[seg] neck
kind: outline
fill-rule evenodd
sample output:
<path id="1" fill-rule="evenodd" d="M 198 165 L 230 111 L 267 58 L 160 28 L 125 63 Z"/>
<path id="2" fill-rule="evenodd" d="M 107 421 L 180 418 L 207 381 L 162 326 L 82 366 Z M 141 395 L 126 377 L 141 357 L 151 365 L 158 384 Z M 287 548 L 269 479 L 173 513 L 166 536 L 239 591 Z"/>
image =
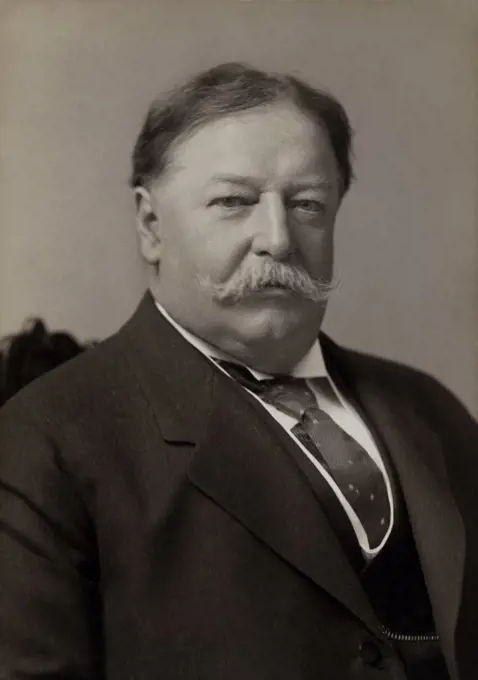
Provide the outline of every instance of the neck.
<path id="1" fill-rule="evenodd" d="M 294 314 L 294 309 L 284 317 L 284 313 L 267 315 L 248 314 L 247 308 L 242 314 L 238 309 L 224 309 L 218 314 L 216 309 L 210 311 L 202 306 L 197 310 L 193 304 L 185 311 L 178 303 L 170 305 L 158 290 L 152 290 L 153 296 L 174 322 L 181 328 L 238 361 L 257 371 L 271 374 L 291 372 L 310 349 L 317 339 L 326 306 L 311 305 Z"/>
<path id="2" fill-rule="evenodd" d="M 232 358 L 257 371 L 273 375 L 290 373 L 309 350 L 317 338 L 318 333 L 306 338 L 301 338 L 299 342 L 296 338 L 275 340 L 271 339 L 259 342 L 245 342 L 230 336 L 212 338 L 203 337 L 202 339 L 213 345 Z"/>

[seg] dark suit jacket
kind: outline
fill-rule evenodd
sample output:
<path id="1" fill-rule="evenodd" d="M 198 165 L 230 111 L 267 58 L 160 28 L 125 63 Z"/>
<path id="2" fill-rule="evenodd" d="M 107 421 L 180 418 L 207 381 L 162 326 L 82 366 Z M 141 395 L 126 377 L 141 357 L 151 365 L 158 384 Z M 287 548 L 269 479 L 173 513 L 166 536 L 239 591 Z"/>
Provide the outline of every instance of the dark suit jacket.
<path id="1" fill-rule="evenodd" d="M 0 412 L 1 491 L 0 634 L 0 677 L 4 680 L 44 679 L 179 680 L 341 680 L 403 677 L 391 646 L 382 636 L 370 604 L 304 476 L 290 454 L 291 441 L 252 398 L 185 341 L 158 313 L 148 293 L 132 319 L 114 337 L 29 386 Z M 322 345 L 330 372 L 342 383 L 383 447 L 387 448 L 401 481 L 444 652 L 453 680 L 475 680 L 478 672 L 478 439 L 474 421 L 449 393 L 429 377 L 400 365 L 343 349 L 324 336 Z M 368 665 L 371 640 L 382 651 L 382 670 Z"/>

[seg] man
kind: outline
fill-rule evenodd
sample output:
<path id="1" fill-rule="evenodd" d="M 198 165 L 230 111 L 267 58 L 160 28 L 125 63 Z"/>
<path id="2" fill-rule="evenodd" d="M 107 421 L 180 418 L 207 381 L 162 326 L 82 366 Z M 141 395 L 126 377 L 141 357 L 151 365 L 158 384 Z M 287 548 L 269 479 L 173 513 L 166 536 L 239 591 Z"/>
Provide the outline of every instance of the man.
<path id="1" fill-rule="evenodd" d="M 319 330 L 333 283 L 333 228 L 337 212 L 351 182 L 350 125 L 339 102 L 292 77 L 271 75 L 240 64 L 225 64 L 203 73 L 152 106 L 134 150 L 132 179 L 141 252 L 151 268 L 151 287 L 132 318 L 115 336 L 21 392 L 1 412 L 2 537 L 0 631 L 2 678 L 135 679 L 371 679 L 472 680 L 478 669 L 478 578 L 477 427 L 465 409 L 433 379 L 406 367 L 339 347 Z"/>

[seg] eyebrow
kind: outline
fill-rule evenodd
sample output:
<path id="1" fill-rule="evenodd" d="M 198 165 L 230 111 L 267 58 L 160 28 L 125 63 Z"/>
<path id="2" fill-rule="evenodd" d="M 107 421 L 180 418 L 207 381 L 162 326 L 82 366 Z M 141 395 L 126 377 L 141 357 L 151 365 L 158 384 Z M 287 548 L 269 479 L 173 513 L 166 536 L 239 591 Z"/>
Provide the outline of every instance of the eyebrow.
<path id="1" fill-rule="evenodd" d="M 256 187 L 261 183 L 259 179 L 251 176 L 232 174 L 216 174 L 211 177 L 210 183 L 219 182 L 251 187 L 249 186 Z M 295 191 L 310 189 L 326 189 L 331 190 L 334 186 L 333 182 L 322 177 L 318 176 L 311 176 L 311 177 L 303 180 L 291 183 L 290 188 Z"/>
<path id="2" fill-rule="evenodd" d="M 238 175 L 234 174 L 217 174 L 212 176 L 209 183 L 220 182 L 234 184 L 251 186 L 255 186 L 259 183 L 258 179 L 251 176 Z"/>

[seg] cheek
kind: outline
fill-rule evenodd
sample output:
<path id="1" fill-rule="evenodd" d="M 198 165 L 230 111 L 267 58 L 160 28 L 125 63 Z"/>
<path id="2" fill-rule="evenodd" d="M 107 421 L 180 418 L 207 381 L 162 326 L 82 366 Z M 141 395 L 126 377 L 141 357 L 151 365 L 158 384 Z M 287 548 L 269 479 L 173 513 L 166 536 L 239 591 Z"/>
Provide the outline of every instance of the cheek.
<path id="1" fill-rule="evenodd" d="M 179 226 L 178 230 L 169 234 L 170 238 L 168 243 L 165 242 L 164 253 L 166 258 L 168 252 L 173 255 L 177 267 L 181 267 L 186 274 L 185 262 L 187 262 L 187 271 L 190 277 L 197 275 L 210 277 L 214 283 L 224 283 L 237 271 L 245 257 L 248 247 L 241 224 L 215 220 L 201 212 L 197 212 L 185 229 L 183 221 Z"/>
<path id="2" fill-rule="evenodd" d="M 237 219 L 222 219 L 212 211 L 207 211 L 202 217 L 195 239 L 194 245 L 198 266 L 203 274 L 207 274 L 217 283 L 224 283 L 233 275 L 242 264 L 250 246 L 247 236 L 247 226 L 243 218 L 237 217 Z"/>
<path id="3" fill-rule="evenodd" d="M 240 237 L 240 230 L 236 233 L 227 228 L 204 236 L 196 251 L 198 268 L 201 268 L 202 272 L 207 274 L 217 283 L 224 283 L 241 267 L 248 250 L 247 246 Z"/>
<path id="4" fill-rule="evenodd" d="M 315 275 L 327 276 L 331 274 L 333 265 L 333 253 L 334 249 L 333 240 L 333 228 L 326 228 L 320 229 L 307 229 L 300 232 L 297 237 L 300 252 L 305 266 L 308 272 Z"/>

